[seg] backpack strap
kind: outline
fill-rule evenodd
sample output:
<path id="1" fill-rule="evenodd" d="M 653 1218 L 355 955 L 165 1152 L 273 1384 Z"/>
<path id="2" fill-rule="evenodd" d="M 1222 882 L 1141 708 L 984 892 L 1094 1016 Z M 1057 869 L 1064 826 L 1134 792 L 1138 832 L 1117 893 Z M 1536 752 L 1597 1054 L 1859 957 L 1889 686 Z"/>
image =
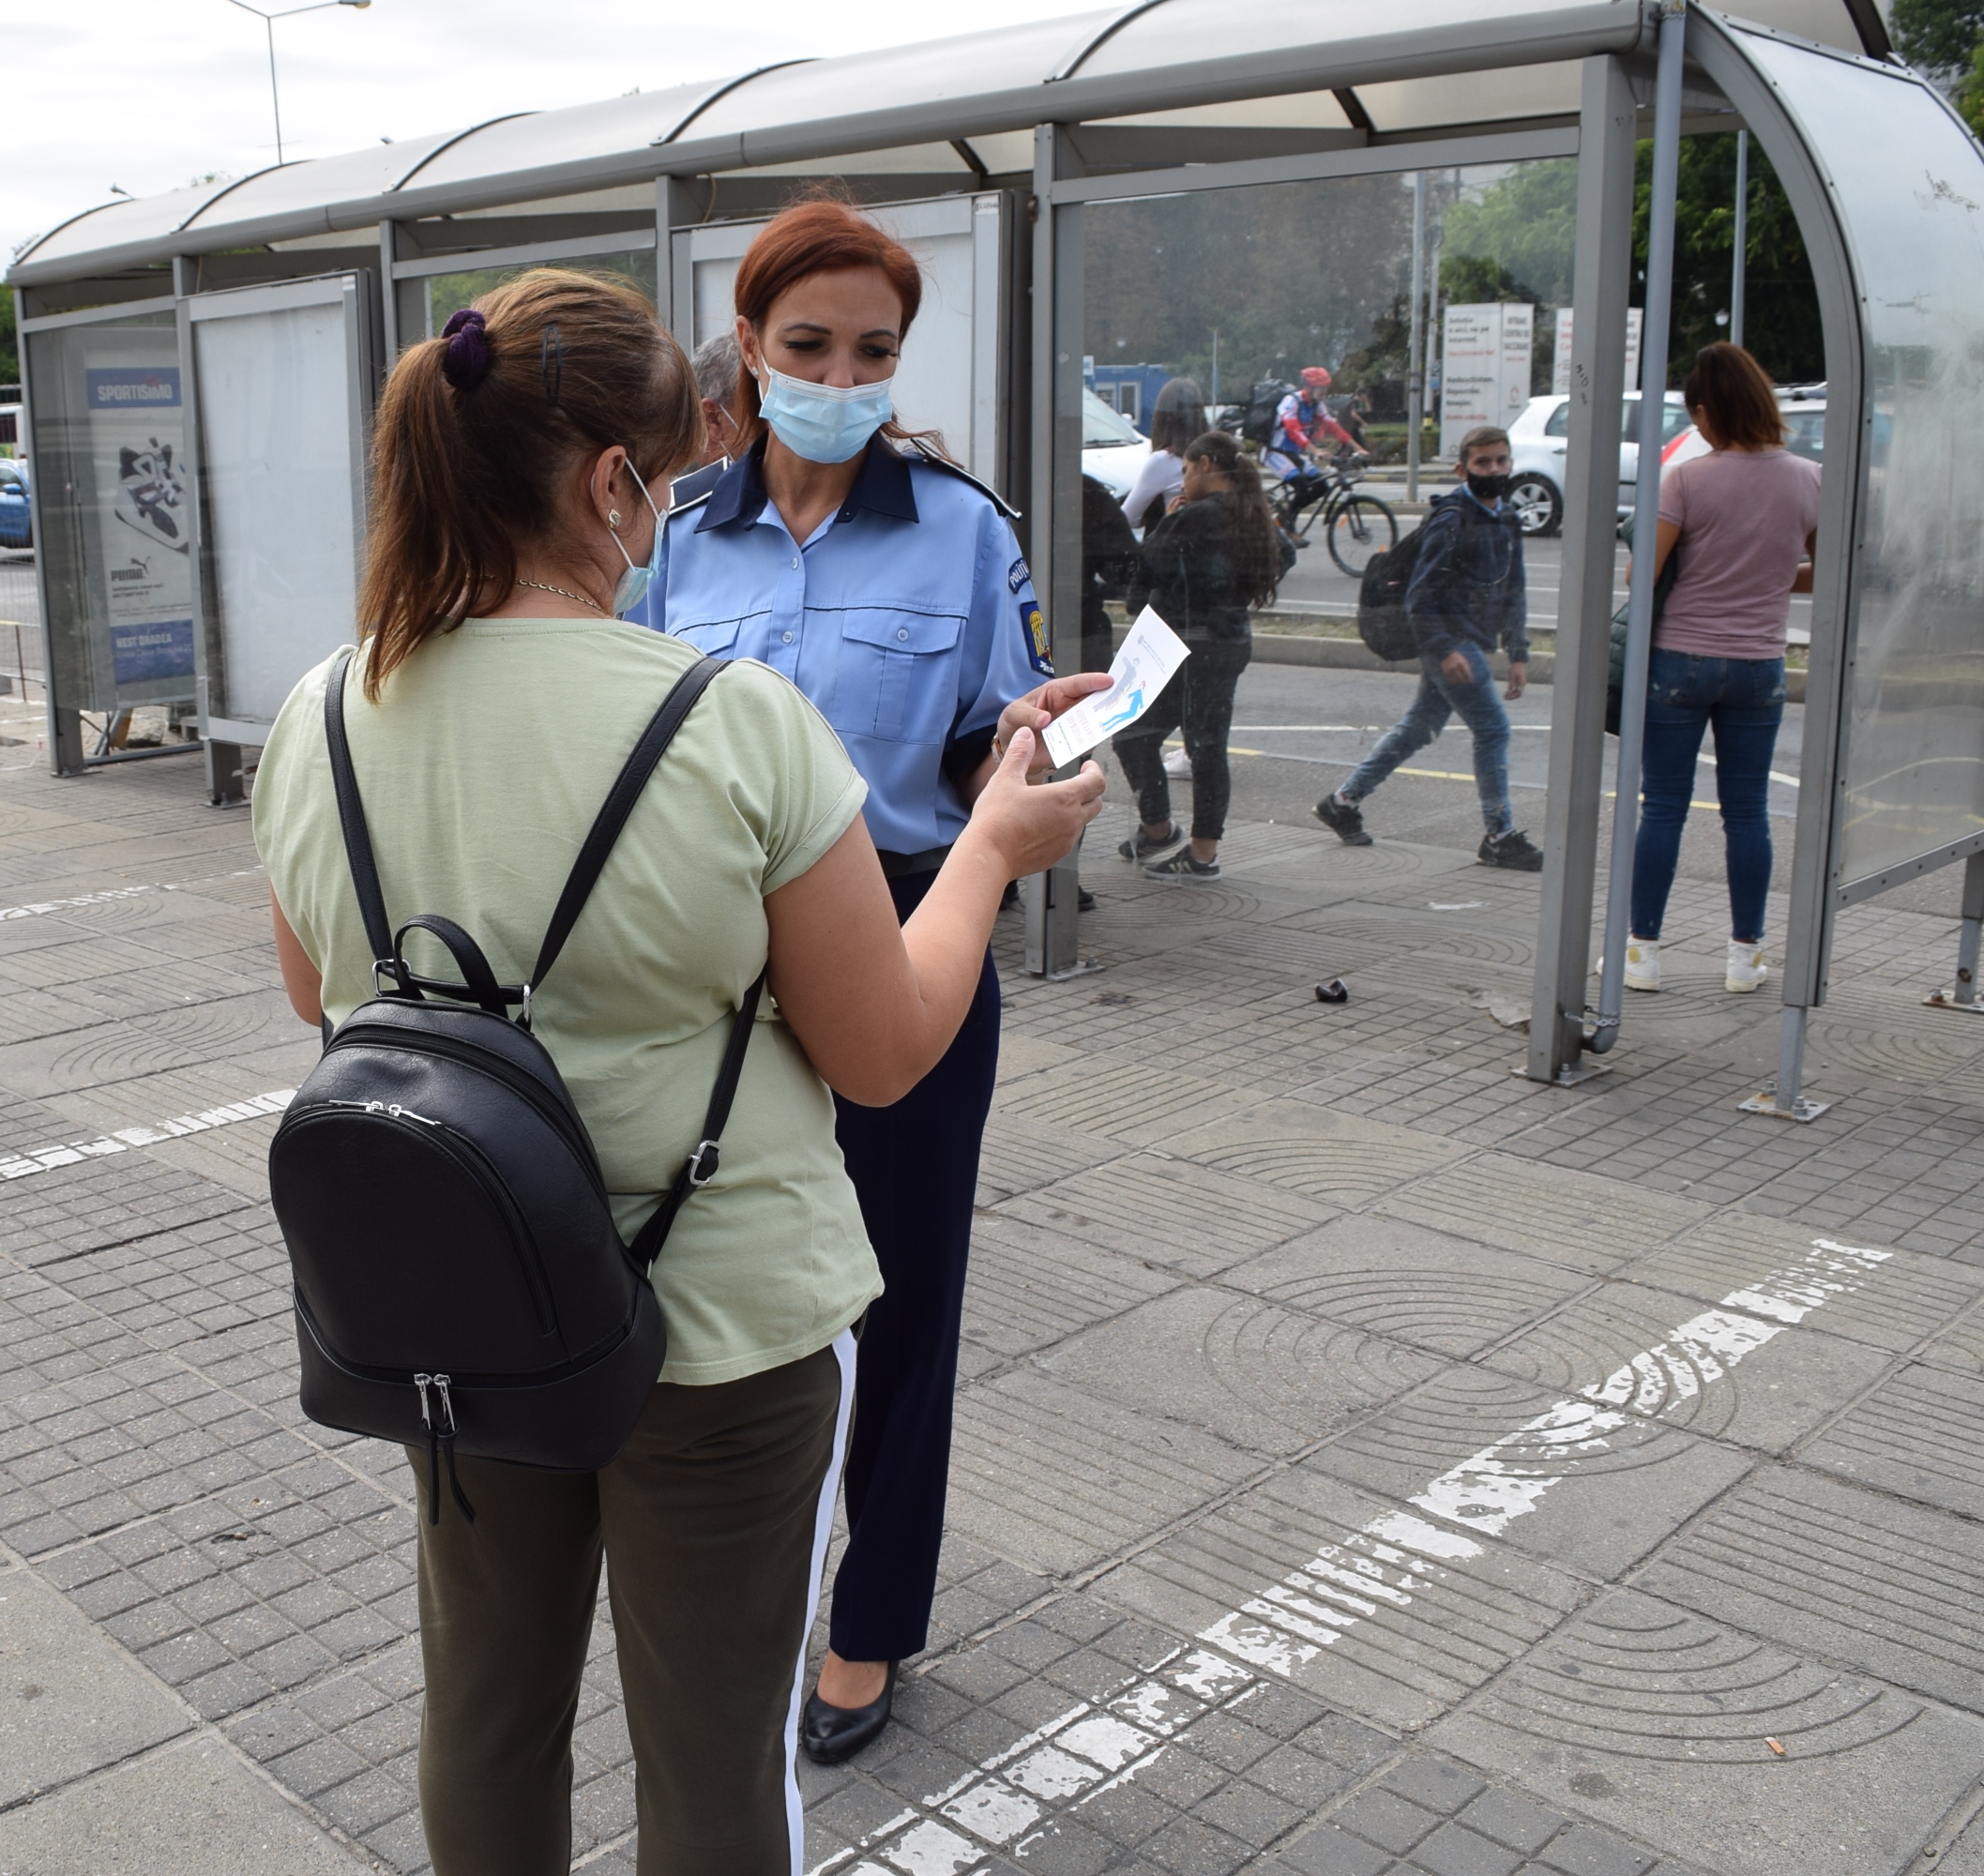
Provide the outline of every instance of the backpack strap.
<path id="1" fill-rule="evenodd" d="M 728 661 L 704 657 L 676 680 L 625 764 L 587 835 L 565 884 L 532 973 L 530 990 L 539 989 L 571 931 L 648 779 L 694 703 Z"/>
<path id="2" fill-rule="evenodd" d="M 348 650 L 338 658 L 327 680 L 325 702 L 325 725 L 338 808 L 348 864 L 375 966 L 388 963 L 395 957 L 395 946 L 348 744 L 344 715 L 344 696 L 347 675 L 354 655 Z"/>
<path id="3" fill-rule="evenodd" d="M 652 1265 L 680 1209 L 694 1190 L 710 1182 L 719 1170 L 720 1135 L 733 1105 L 765 979 L 763 971 L 744 994 L 733 1021 L 731 1033 L 707 1109 L 701 1140 L 659 1206 L 629 1245 L 629 1253 L 644 1271 Z"/>

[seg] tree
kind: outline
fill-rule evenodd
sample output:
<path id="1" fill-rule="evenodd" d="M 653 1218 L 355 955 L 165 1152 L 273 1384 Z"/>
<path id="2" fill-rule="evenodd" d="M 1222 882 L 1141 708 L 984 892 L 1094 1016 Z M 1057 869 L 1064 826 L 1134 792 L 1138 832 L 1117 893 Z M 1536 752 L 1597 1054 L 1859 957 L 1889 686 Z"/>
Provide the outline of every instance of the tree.
<path id="1" fill-rule="evenodd" d="M 1461 262 L 1452 257 L 1484 257 L 1507 278 L 1510 290 L 1479 295 L 1480 299 L 1520 298 L 1537 305 L 1557 306 L 1570 304 L 1575 248 L 1577 167 L 1574 158 L 1522 163 L 1474 198 L 1453 202 L 1442 217 L 1442 295 L 1467 304 L 1471 295 L 1447 288 L 1447 272 Z"/>
<path id="2" fill-rule="evenodd" d="M 0 386 L 19 385 L 22 381 L 16 329 L 16 298 L 12 290 L 0 285 Z"/>
<path id="3" fill-rule="evenodd" d="M 1984 34 L 1984 0 L 1894 0 L 1890 27 L 1896 47 L 1912 65 L 1947 83 L 1972 68 L 1974 52 Z"/>
<path id="4" fill-rule="evenodd" d="M 1780 384 L 1825 377 L 1824 335 L 1817 296 L 1805 247 L 1787 197 L 1764 152 L 1753 137 L 1749 151 L 1745 345 Z M 1700 347 L 1727 337 L 1733 266 L 1735 137 L 1734 133 L 1685 137 L 1680 146 L 1668 383 L 1675 386 L 1686 376 Z M 1643 305 L 1647 226 L 1651 197 L 1651 144 L 1639 145 L 1635 209 L 1633 303 Z"/>
<path id="5" fill-rule="evenodd" d="M 1984 141 L 1984 40 L 1980 40 L 1971 56 L 1969 69 L 1956 94 L 1954 101 L 1958 110 L 1976 135 Z"/>

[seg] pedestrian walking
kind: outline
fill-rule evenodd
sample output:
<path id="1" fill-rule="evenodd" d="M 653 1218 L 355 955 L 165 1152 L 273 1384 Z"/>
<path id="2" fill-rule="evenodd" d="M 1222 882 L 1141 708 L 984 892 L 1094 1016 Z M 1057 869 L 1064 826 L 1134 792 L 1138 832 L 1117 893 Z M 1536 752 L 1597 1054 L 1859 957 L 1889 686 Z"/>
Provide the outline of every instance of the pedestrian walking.
<path id="1" fill-rule="evenodd" d="M 1316 803 L 1315 813 L 1349 845 L 1370 845 L 1360 804 L 1404 762 L 1436 738 L 1456 713 L 1472 732 L 1474 772 L 1486 830 L 1477 853 L 1480 864 L 1522 871 L 1540 871 L 1544 855 L 1514 824 L 1508 786 L 1509 719 L 1495 688 L 1488 658 L 1505 647 L 1510 662 L 1506 699 L 1520 699 L 1527 685 L 1526 595 L 1520 518 L 1506 501 L 1512 459 L 1507 431 L 1482 425 L 1462 437 L 1457 466 L 1463 486 L 1432 501 L 1416 547 L 1405 604 L 1422 673 L 1413 705 L 1341 786 Z"/>
<path id="2" fill-rule="evenodd" d="M 1702 348 L 1683 387 L 1684 402 L 1712 453 L 1677 464 L 1662 475 L 1655 575 L 1678 553 L 1678 574 L 1656 622 L 1649 664 L 1643 761 L 1643 809 L 1636 840 L 1625 985 L 1647 992 L 1660 989 L 1659 942 L 1704 731 L 1712 727 L 1731 916 L 1724 985 L 1730 992 L 1751 992 L 1768 977 L 1764 943 L 1766 900 L 1775 859 L 1767 817 L 1770 771 L 1785 698 L 1784 657 L 1792 593 L 1810 591 L 1821 474 L 1818 465 L 1783 448 L 1786 431 L 1770 380 L 1749 352 L 1721 340 Z"/>
<path id="3" fill-rule="evenodd" d="M 1138 573 L 1126 600 L 1133 615 L 1147 602 L 1187 643 L 1191 652 L 1146 715 L 1113 743 L 1117 758 L 1137 796 L 1140 826 L 1118 851 L 1153 877 L 1207 881 L 1219 876 L 1218 852 L 1232 797 L 1228 741 L 1236 686 L 1251 657 L 1250 608 L 1271 603 L 1281 572 L 1280 539 L 1255 469 L 1234 436 L 1208 431 L 1185 447 L 1181 495 L 1169 513 L 1143 536 Z M 1169 780 L 1161 749 L 1166 736 L 1181 729 L 1189 766 L 1193 816 L 1189 839 L 1172 819 Z"/>
<path id="4" fill-rule="evenodd" d="M 900 916 L 909 921 L 936 882 L 979 794 L 1021 726 L 1035 727 L 1108 681 L 1101 673 L 1052 678 L 1047 628 L 1002 502 L 893 416 L 891 382 L 923 290 L 916 260 L 846 201 L 816 198 L 783 211 L 756 236 L 735 277 L 741 455 L 708 497 L 671 513 L 659 547 L 651 621 L 703 651 L 767 662 L 817 703 L 869 786 L 865 812 Z M 887 1287 L 866 1319 L 845 1488 L 849 1540 L 833 1586 L 829 1648 L 801 1730 L 807 1751 L 824 1763 L 845 1759 L 879 1734 L 889 1717 L 896 1664 L 925 1647 L 944 1521 L 958 1341 L 979 1150 L 997 1064 L 998 978 L 985 951 L 971 1010 L 948 1052 L 904 1099 L 840 1098 L 837 1135 Z"/>
<path id="5" fill-rule="evenodd" d="M 1124 516 L 1131 528 L 1141 528 L 1163 516 L 1182 491 L 1183 458 L 1187 446 L 1208 428 L 1204 394 L 1195 379 L 1177 376 L 1166 382 L 1153 406 L 1150 434 L 1151 449 L 1122 505 Z"/>
<path id="6" fill-rule="evenodd" d="M 600 1472 L 569 1475 L 462 1457 L 457 1485 L 474 1512 L 419 1523 L 418 1586 L 426 1699 L 418 1756 L 423 1823 L 438 1876 L 552 1876 L 569 1868 L 572 1736 L 604 1552 L 634 1761 L 643 1869 L 780 1876 L 799 1866 L 802 1834 L 794 1768 L 804 1660 L 851 1406 L 855 1325 L 882 1284 L 835 1142 L 829 1087 L 862 1102 L 894 1101 L 940 1060 L 977 997 L 980 963 L 1005 879 L 1059 857 L 1100 802 L 1099 770 L 1064 787 L 1027 787 L 1032 733 L 1017 729 L 914 921 L 901 930 L 861 813 L 866 787 L 815 709 L 778 673 L 737 662 L 710 683 L 643 792 L 549 978 L 524 1005 L 589 1133 L 622 1235 L 648 1218 L 695 1145 L 735 1012 L 766 965 L 777 1005 L 757 1014 L 715 1174 L 684 1204 L 652 1276 L 669 1332 L 666 1363 L 624 1450 Z M 500 981 L 522 982 L 596 811 L 664 694 L 698 660 L 692 649 L 613 616 L 642 585 L 658 521 L 646 496 L 701 445 L 687 362 L 631 286 L 546 268 L 507 282 L 402 356 L 382 395 L 357 655 L 342 699 L 349 748 L 391 915 L 440 912 L 474 934 Z M 374 959 L 347 863 L 326 740 L 326 690 L 335 658 L 299 682 L 269 734 L 253 803 L 285 983 L 299 1017 L 341 1022 L 373 994 Z M 427 1447 L 408 1452 L 426 1496 Z"/>

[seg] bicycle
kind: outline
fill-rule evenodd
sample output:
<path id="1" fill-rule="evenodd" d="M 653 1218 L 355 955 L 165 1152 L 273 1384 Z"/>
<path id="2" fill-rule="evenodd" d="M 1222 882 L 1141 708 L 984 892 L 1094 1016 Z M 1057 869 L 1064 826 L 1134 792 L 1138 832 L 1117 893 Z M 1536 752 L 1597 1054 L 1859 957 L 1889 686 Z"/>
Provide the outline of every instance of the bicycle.
<path id="1" fill-rule="evenodd" d="M 1284 480 L 1269 494 L 1269 505 L 1280 528 L 1300 547 L 1308 545 L 1308 537 L 1320 515 L 1330 557 L 1344 574 L 1358 580 L 1371 560 L 1396 544 L 1400 531 L 1394 511 L 1379 498 L 1358 493 L 1352 461 L 1340 454 L 1325 466 L 1320 478 Z"/>

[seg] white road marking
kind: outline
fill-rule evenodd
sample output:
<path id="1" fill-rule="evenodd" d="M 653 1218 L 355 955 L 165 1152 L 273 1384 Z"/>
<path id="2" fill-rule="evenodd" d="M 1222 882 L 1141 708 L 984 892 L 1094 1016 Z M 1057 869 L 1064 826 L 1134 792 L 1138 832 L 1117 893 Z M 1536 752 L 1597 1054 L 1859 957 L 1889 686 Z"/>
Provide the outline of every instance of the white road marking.
<path id="1" fill-rule="evenodd" d="M 1201 1648 L 1177 1651 L 1092 1703 L 1081 1701 L 952 1783 L 815 1866 L 807 1876 L 977 1876 L 989 1850 L 1021 1859 L 1082 1804 L 1141 1775 L 1205 1713 L 1242 1706 L 1265 1688 L 1263 1673 L 1291 1678 L 1379 1609 L 1407 1610 L 1419 1593 L 1490 1554 L 1488 1545 L 1583 1466 L 1612 1452 L 1614 1432 L 1673 1410 L 1823 1304 L 1857 1289 L 1893 1253 L 1817 1239 L 1808 1254 L 1778 1267 L 1677 1326 L 1667 1338 L 1444 1473 L 1400 1506 L 1388 1509 L 1200 1632 Z"/>
<path id="2" fill-rule="evenodd" d="M 152 893 L 190 890 L 210 880 L 245 877 L 264 870 L 258 866 L 176 884 L 143 884 L 47 901 L 0 907 L 0 922 L 49 915 Z"/>
<path id="3" fill-rule="evenodd" d="M 104 1157 L 282 1112 L 293 1098 L 295 1089 L 273 1091 L 238 1102 L 159 1122 L 154 1126 L 119 1129 L 115 1133 L 38 1148 L 0 1158 L 0 1181 L 10 1181 L 90 1158 Z"/>

